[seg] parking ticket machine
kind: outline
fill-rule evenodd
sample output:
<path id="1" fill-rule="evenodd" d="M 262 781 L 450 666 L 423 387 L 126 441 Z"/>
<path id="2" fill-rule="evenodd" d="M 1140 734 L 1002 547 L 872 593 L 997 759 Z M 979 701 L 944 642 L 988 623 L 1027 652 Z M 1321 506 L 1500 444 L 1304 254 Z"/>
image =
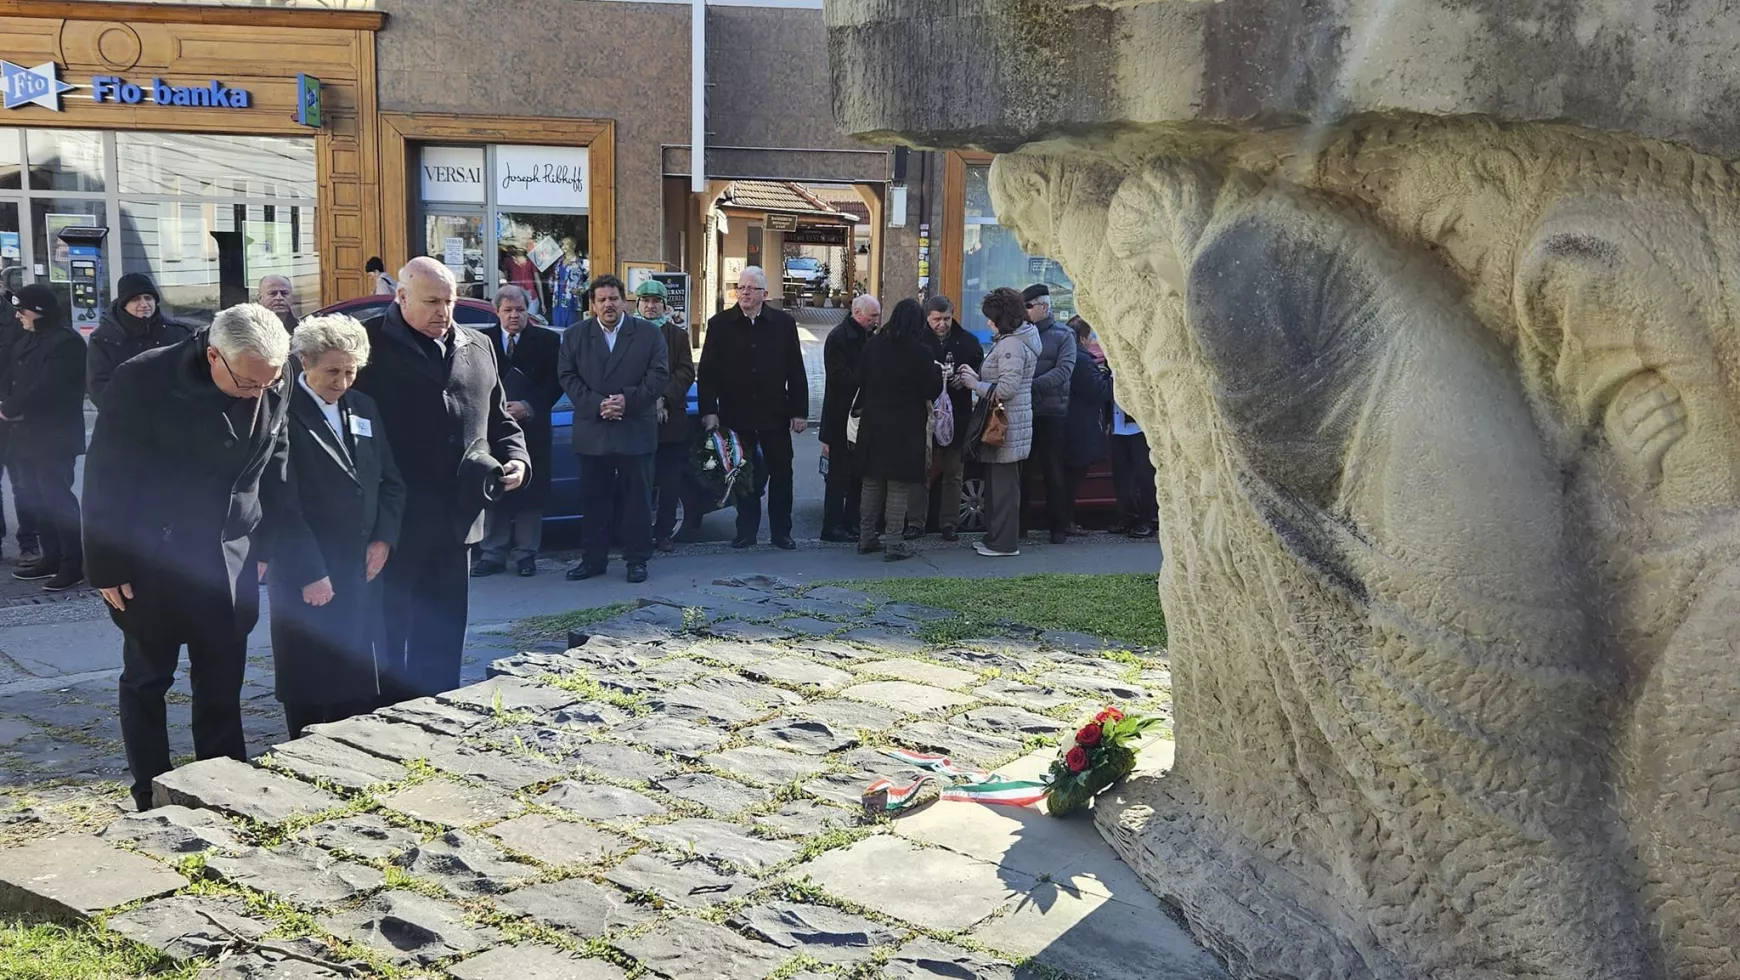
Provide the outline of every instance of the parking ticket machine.
<path id="1" fill-rule="evenodd" d="M 71 325 L 87 336 L 97 327 L 102 313 L 101 293 L 105 275 L 102 258 L 102 244 L 108 232 L 107 227 L 93 226 L 73 226 L 62 229 L 57 237 L 67 246 L 70 259 L 70 283 L 71 295 L 69 307 Z"/>

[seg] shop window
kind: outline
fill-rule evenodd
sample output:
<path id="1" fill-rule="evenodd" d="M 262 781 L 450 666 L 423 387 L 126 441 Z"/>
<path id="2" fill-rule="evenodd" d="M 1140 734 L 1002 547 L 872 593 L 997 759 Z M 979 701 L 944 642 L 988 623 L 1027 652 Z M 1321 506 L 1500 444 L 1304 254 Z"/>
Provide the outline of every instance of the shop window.
<path id="1" fill-rule="evenodd" d="M 94 328 L 108 297 L 108 281 L 101 281 L 94 300 L 78 306 L 74 306 L 72 257 L 68 246 L 60 237 L 60 231 L 73 226 L 105 226 L 107 210 L 103 201 L 73 198 L 31 198 L 30 207 L 35 237 L 34 246 L 38 265 L 46 265 L 47 281 L 54 286 L 62 302 L 71 312 L 71 320 L 74 326 L 86 331 Z"/>
<path id="2" fill-rule="evenodd" d="M 16 291 L 28 282 L 24 275 L 21 225 L 18 205 L 13 202 L 0 201 L 0 290 Z"/>
<path id="3" fill-rule="evenodd" d="M 22 161 L 22 134 L 20 130 L 0 127 L 0 190 L 17 190 L 21 188 Z"/>
<path id="4" fill-rule="evenodd" d="M 580 301 L 590 275 L 589 154 L 585 147 L 515 145 L 475 146 L 425 145 L 418 148 L 420 227 L 423 253 L 445 263 L 454 274 L 461 295 L 492 300 L 501 286 L 512 284 L 528 291 L 531 313 L 553 326 L 564 327 L 584 316 Z"/>
<path id="5" fill-rule="evenodd" d="M 187 195 L 219 197 L 316 199 L 317 195 L 316 149 L 313 140 L 269 137 L 133 132 L 117 134 L 118 178 L 123 195 Z"/>
<path id="6" fill-rule="evenodd" d="M 1029 255 L 1021 247 L 1013 233 L 998 224 L 990 198 L 989 185 L 989 165 L 968 165 L 965 170 L 962 280 L 959 310 L 961 323 L 986 340 L 991 335 L 978 311 L 985 296 L 996 287 L 1008 286 L 1019 290 L 1033 283 L 1045 283 L 1051 290 L 1053 315 L 1060 323 L 1076 313 L 1073 284 L 1060 265 L 1046 257 Z"/>
<path id="7" fill-rule="evenodd" d="M 97 132 L 27 129 L 27 156 L 31 189 L 61 192 L 102 192 L 105 187 L 104 171 L 105 167 L 104 134 Z"/>

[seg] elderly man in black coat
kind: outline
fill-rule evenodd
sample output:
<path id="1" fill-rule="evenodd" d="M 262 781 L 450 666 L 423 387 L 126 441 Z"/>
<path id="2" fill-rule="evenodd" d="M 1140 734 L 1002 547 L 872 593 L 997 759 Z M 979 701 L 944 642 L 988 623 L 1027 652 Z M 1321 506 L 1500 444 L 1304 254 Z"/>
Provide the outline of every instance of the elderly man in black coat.
<path id="1" fill-rule="evenodd" d="M 495 303 L 499 323 L 479 331 L 493 346 L 510 414 L 524 431 L 532 472 L 526 484 L 492 505 L 486 515 L 485 537 L 470 574 L 479 577 L 501 573 L 511 555 L 518 575 L 526 578 L 536 574 L 536 559 L 541 545 L 543 516 L 550 494 L 551 412 L 563 393 L 556 369 L 563 336 L 553 330 L 531 324 L 528 309 L 531 297 L 520 286 L 500 286 Z"/>
<path id="2" fill-rule="evenodd" d="M 192 683 L 192 731 L 196 758 L 246 758 L 240 704 L 247 636 L 257 620 L 262 514 L 294 514 L 298 506 L 287 480 L 286 392 L 281 375 L 288 353 L 288 337 L 275 314 L 253 303 L 220 311 L 210 327 L 179 344 L 142 353 L 115 369 L 91 439 L 84 477 L 84 542 L 87 574 L 111 608 L 111 617 L 125 635 L 119 716 L 137 803 L 142 810 L 152 805 L 152 779 L 171 768 L 164 696 L 174 679 L 181 646 L 187 647 Z"/>
<path id="3" fill-rule="evenodd" d="M 828 461 L 821 540 L 831 542 L 849 542 L 858 539 L 862 475 L 848 441 L 848 422 L 860 391 L 860 367 L 867 342 L 880 321 L 881 307 L 877 297 L 866 294 L 854 299 L 849 313 L 829 334 L 824 344 L 824 360 L 826 379 L 819 435 Z"/>
<path id="4" fill-rule="evenodd" d="M 290 736 L 300 737 L 307 725 L 338 721 L 380 708 L 383 691 L 375 656 L 384 642 L 380 574 L 398 544 L 406 490 L 387 440 L 384 422 L 374 400 L 350 387 L 371 353 L 368 335 L 360 323 L 345 315 L 328 315 L 301 320 L 290 344 L 299 368 L 289 395 L 290 474 L 300 509 L 271 521 L 271 630 L 277 697 L 283 705 Z"/>
<path id="5" fill-rule="evenodd" d="M 85 451 L 83 378 L 86 349 L 84 341 L 64 319 L 55 291 L 45 284 L 32 284 L 19 290 L 15 314 L 25 333 L 12 350 L 13 383 L 0 405 L 0 421 L 11 422 L 10 449 L 14 475 L 40 514 L 40 559 L 18 567 L 13 577 L 25 581 L 46 579 L 43 590 L 60 593 L 84 581 L 79 505 L 73 491 L 75 460 Z"/>
<path id="6" fill-rule="evenodd" d="M 765 305 L 768 281 L 762 269 L 751 265 L 742 272 L 736 285 L 738 303 L 709 319 L 698 372 L 698 408 L 708 431 L 723 424 L 735 434 L 746 459 L 760 455 L 761 465 L 754 470 L 755 493 L 737 500 L 737 532 L 731 547 L 746 548 L 754 545 L 761 521 L 761 498 L 765 490 L 772 543 L 783 550 L 796 549 L 791 537 L 793 494 L 793 434 L 806 431 L 808 412 L 808 380 L 795 320 L 783 311 Z"/>
<path id="7" fill-rule="evenodd" d="M 616 276 L 604 275 L 593 281 L 589 290 L 594 316 L 568 330 L 563 339 L 559 368 L 561 383 L 573 404 L 572 447 L 579 458 L 584 540 L 583 558 L 566 573 L 569 580 L 588 579 L 605 573 L 611 540 L 620 527 L 629 583 L 645 582 L 653 545 L 650 493 L 654 455 L 658 447 L 658 404 L 670 374 L 664 335 L 649 322 L 626 314 L 625 286 Z M 619 514 L 615 499 L 620 492 L 622 502 Z"/>
<path id="8" fill-rule="evenodd" d="M 399 550 L 384 573 L 385 641 L 383 696 L 394 700 L 438 693 L 458 687 L 468 611 L 468 558 L 470 546 L 483 540 L 485 494 L 512 492 L 530 477 L 530 459 L 520 425 L 509 415 L 494 353 L 482 334 L 454 322 L 457 288 L 452 271 L 429 257 L 416 257 L 401 270 L 394 304 L 367 323 L 372 357 L 357 379 L 356 388 L 374 399 L 385 422 L 392 451 L 408 489 Z M 477 472 L 499 468 L 499 475 L 473 478 Z"/>

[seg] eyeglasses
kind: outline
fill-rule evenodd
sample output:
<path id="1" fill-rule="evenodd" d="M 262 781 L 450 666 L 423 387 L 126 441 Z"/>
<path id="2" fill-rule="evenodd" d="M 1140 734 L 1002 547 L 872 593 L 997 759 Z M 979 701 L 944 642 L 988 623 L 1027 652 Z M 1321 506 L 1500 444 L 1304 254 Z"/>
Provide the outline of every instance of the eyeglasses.
<path id="1" fill-rule="evenodd" d="M 738 292 L 765 292 L 767 288 L 758 286 L 750 286 L 740 285 L 736 287 Z"/>
<path id="2" fill-rule="evenodd" d="M 230 375 L 235 386 L 239 390 L 245 392 L 260 392 L 277 386 L 281 378 L 274 378 L 271 382 L 263 384 L 256 383 L 239 375 L 229 363 L 221 350 L 213 346 L 212 348 L 216 353 Z"/>
<path id="3" fill-rule="evenodd" d="M 1026 309 L 1031 309 L 1043 305 L 1043 301 L 1036 300 L 1025 303 Z"/>

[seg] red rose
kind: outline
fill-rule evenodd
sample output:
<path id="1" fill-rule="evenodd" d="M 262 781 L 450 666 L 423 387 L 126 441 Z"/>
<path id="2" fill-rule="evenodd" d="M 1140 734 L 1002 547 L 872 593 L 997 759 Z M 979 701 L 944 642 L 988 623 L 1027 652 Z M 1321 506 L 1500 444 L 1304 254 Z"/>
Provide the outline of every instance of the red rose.
<path id="1" fill-rule="evenodd" d="M 1109 721 L 1114 722 L 1120 721 L 1124 719 L 1124 713 L 1116 707 L 1108 706 L 1098 714 L 1094 720 L 1097 724 L 1103 724 Z"/>
<path id="2" fill-rule="evenodd" d="M 1102 730 L 1099 724 L 1090 724 L 1080 729 L 1076 735 L 1076 741 L 1080 746 L 1091 747 L 1099 744 L 1102 738 Z"/>
<path id="3" fill-rule="evenodd" d="M 1085 750 L 1079 746 L 1071 748 L 1065 757 L 1066 764 L 1072 772 L 1080 773 L 1089 767 L 1089 759 Z"/>

